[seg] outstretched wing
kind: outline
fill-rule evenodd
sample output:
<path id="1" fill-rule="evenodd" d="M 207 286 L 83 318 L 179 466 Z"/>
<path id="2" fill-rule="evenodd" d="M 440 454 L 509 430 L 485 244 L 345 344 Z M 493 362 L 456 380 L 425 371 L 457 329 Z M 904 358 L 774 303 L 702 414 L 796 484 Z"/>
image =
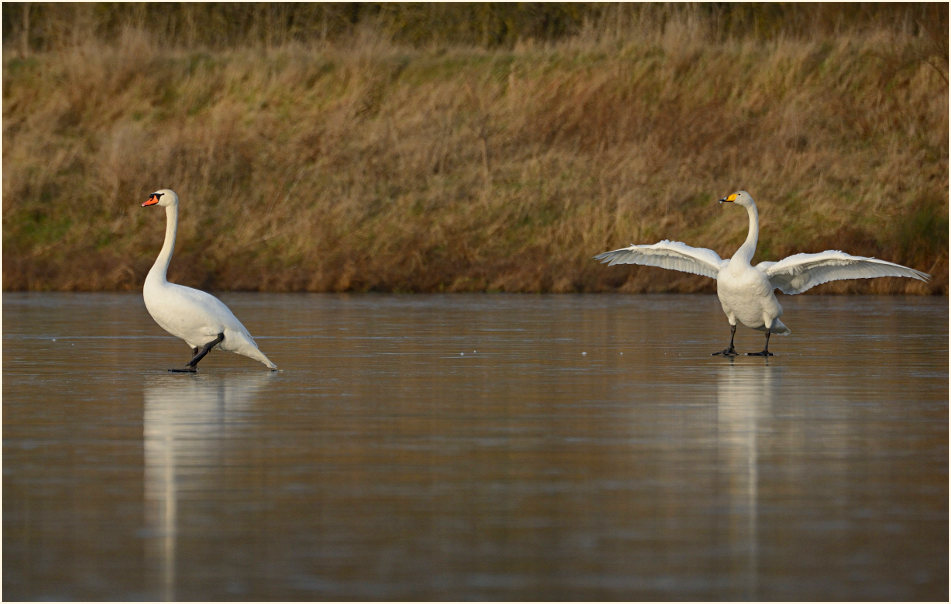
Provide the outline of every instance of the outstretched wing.
<path id="1" fill-rule="evenodd" d="M 621 264 L 636 264 L 656 267 L 701 275 L 712 278 L 716 278 L 722 266 L 726 264 L 717 253 L 709 249 L 692 247 L 680 242 L 665 240 L 649 245 L 635 245 L 599 254 L 593 258 L 610 265 Z"/>
<path id="2" fill-rule="evenodd" d="M 930 275 L 901 265 L 874 258 L 854 256 L 835 250 L 830 250 L 817 253 L 801 253 L 790 256 L 777 262 L 761 262 L 756 267 L 765 273 L 774 287 L 787 294 L 797 294 L 823 283 L 836 280 L 885 277 L 907 277 L 926 281 L 930 279 Z"/>

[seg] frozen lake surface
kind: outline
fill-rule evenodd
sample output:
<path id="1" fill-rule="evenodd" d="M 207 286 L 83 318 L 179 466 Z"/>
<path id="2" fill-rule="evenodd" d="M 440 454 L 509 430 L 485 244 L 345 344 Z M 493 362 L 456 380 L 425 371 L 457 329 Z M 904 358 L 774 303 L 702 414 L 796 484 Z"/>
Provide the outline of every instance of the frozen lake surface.
<path id="1" fill-rule="evenodd" d="M 772 358 L 710 356 L 727 345 L 730 330 L 714 296 L 314 295 L 222 294 L 281 372 L 228 352 L 212 351 L 195 375 L 167 373 L 190 359 L 190 349 L 155 326 L 136 294 L 3 294 L 3 593 L 5 600 L 237 600 L 443 599 L 544 600 L 948 600 L 948 298 L 781 296 L 792 336 L 771 338 Z M 744 352 L 762 349 L 762 334 L 740 327 L 736 347 Z"/>

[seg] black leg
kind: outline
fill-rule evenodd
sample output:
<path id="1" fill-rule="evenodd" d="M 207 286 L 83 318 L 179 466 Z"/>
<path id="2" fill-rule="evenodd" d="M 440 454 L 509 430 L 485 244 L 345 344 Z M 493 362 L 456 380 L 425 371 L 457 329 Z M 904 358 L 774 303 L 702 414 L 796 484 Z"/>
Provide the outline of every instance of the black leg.
<path id="1" fill-rule="evenodd" d="M 768 351 L 768 344 L 770 337 L 770 331 L 766 330 L 766 337 L 765 341 L 764 350 L 758 353 L 747 353 L 748 356 L 765 356 L 763 357 L 773 356 L 773 354 Z"/>
<path id="2" fill-rule="evenodd" d="M 217 337 L 200 348 L 196 347 L 193 349 L 194 357 L 186 364 L 185 368 L 179 369 L 168 369 L 172 372 L 186 372 L 193 373 L 197 372 L 197 363 L 208 354 L 212 348 L 220 343 L 224 338 L 224 333 L 219 333 Z"/>
<path id="3" fill-rule="evenodd" d="M 731 338 L 730 343 L 728 348 L 718 352 L 712 353 L 712 356 L 720 355 L 725 356 L 735 356 L 738 354 L 735 350 L 734 345 L 734 340 L 736 328 L 735 324 L 731 326 Z"/>

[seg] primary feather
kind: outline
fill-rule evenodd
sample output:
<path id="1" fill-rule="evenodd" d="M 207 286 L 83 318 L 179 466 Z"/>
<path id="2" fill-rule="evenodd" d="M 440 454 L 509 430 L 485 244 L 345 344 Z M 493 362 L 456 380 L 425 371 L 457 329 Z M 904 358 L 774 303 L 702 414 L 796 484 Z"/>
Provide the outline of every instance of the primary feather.
<path id="1" fill-rule="evenodd" d="M 621 264 L 636 264 L 652 266 L 715 278 L 725 261 L 721 259 L 717 253 L 709 249 L 692 247 L 680 242 L 665 240 L 649 245 L 635 245 L 599 254 L 594 258 L 610 265 Z"/>
<path id="2" fill-rule="evenodd" d="M 830 250 L 817 253 L 801 253 L 790 256 L 763 268 L 774 287 L 787 294 L 798 294 L 818 285 L 831 281 L 849 279 L 889 277 L 907 277 L 927 281 L 930 277 L 925 273 L 897 264 L 871 257 L 854 256 L 837 250 Z M 760 263 L 756 268 L 760 268 L 766 263 Z"/>

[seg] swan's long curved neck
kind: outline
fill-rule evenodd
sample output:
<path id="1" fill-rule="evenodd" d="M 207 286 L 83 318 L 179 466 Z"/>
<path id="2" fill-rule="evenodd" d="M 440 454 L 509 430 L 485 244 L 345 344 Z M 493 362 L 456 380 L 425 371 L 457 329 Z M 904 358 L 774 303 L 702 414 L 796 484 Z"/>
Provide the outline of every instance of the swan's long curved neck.
<path id="1" fill-rule="evenodd" d="M 740 258 L 750 263 L 755 252 L 758 240 L 758 236 L 759 226 L 757 209 L 755 205 L 750 205 L 747 209 L 749 220 L 749 229 L 747 237 L 745 241 L 735 253 L 733 258 Z"/>
<path id="2" fill-rule="evenodd" d="M 152 280 L 157 279 L 161 282 L 166 282 L 167 278 L 167 272 L 174 249 L 177 229 L 177 224 L 178 214 L 176 205 L 171 205 L 166 207 L 166 214 L 167 220 L 165 237 L 163 245 L 160 252 L 148 274 L 147 279 Z"/>

